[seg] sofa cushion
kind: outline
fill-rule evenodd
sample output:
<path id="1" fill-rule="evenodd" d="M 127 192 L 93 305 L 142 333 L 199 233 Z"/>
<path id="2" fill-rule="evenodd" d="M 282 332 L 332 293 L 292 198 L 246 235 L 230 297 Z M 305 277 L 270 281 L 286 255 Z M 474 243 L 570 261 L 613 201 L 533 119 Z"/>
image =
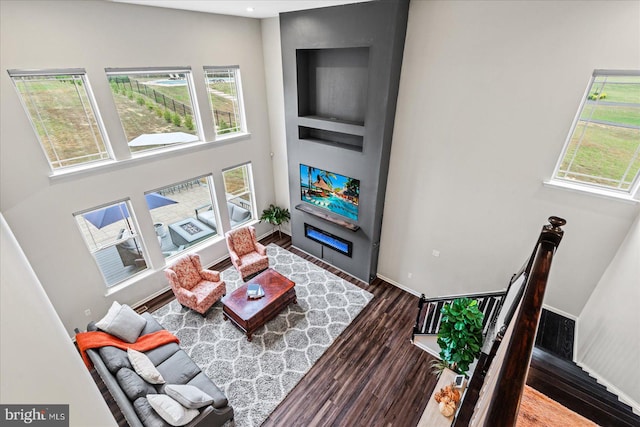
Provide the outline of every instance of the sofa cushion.
<path id="1" fill-rule="evenodd" d="M 152 384 L 161 384 L 166 383 L 164 379 L 148 357 L 144 353 L 128 348 L 127 353 L 130 361 L 136 373 L 142 377 L 146 381 Z"/>
<path id="2" fill-rule="evenodd" d="M 167 427 L 167 424 L 160 416 L 152 407 L 149 403 L 146 397 L 140 397 L 133 402 L 133 406 L 136 413 L 142 423 L 146 427 Z"/>
<path id="3" fill-rule="evenodd" d="M 228 206 L 230 221 L 237 224 L 245 221 L 250 218 L 250 211 L 236 205 L 229 203 Z"/>
<path id="4" fill-rule="evenodd" d="M 140 397 L 143 397 L 147 395 L 156 393 L 155 387 L 148 383 L 135 372 L 128 368 L 122 368 L 116 373 L 116 378 L 121 388 L 130 400 L 134 401 Z"/>
<path id="5" fill-rule="evenodd" d="M 214 399 L 202 390 L 195 386 L 187 384 L 169 384 L 164 387 L 164 392 L 183 406 L 192 409 L 197 409 L 213 403 Z"/>
<path id="6" fill-rule="evenodd" d="M 157 366 L 157 368 L 167 383 L 172 384 L 186 384 L 200 372 L 200 368 L 195 363 L 187 354 L 184 350 L 179 350 L 168 359 Z"/>
<path id="7" fill-rule="evenodd" d="M 121 305 L 116 302 L 114 302 L 105 317 L 95 323 L 98 328 L 127 342 L 132 343 L 137 340 L 146 324 L 146 320 L 127 305 Z"/>
<path id="8" fill-rule="evenodd" d="M 128 357 L 127 352 L 112 346 L 106 346 L 98 349 L 99 354 L 101 358 L 105 364 L 107 368 L 112 374 L 116 374 L 121 368 L 126 368 L 133 369 Z"/>
<path id="9" fill-rule="evenodd" d="M 172 356 L 172 355 L 180 350 L 180 346 L 176 343 L 170 343 L 158 347 L 154 349 L 145 352 L 146 356 L 150 359 L 154 366 L 157 366 Z"/>
<path id="10" fill-rule="evenodd" d="M 199 411 L 196 409 L 190 409 L 185 407 L 168 395 L 160 394 L 151 394 L 147 396 L 147 400 L 153 409 L 168 423 L 173 426 L 182 426 L 187 424 L 199 415 Z"/>

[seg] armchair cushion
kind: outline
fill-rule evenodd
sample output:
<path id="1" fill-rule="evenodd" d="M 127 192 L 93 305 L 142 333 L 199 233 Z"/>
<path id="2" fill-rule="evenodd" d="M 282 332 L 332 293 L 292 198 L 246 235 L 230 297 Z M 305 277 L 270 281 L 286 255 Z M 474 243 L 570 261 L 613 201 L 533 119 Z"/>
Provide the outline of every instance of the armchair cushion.
<path id="1" fill-rule="evenodd" d="M 226 233 L 226 240 L 232 263 L 236 268 L 243 279 L 253 274 L 268 268 L 269 262 L 266 252 L 266 248 L 258 242 L 255 233 L 255 229 L 251 226 L 246 226 Z"/>
<path id="2" fill-rule="evenodd" d="M 245 227 L 237 230 L 231 234 L 231 240 L 234 250 L 239 257 L 241 257 L 247 253 L 255 251 L 254 239 L 252 238 L 251 233 L 249 229 Z"/>
<path id="3" fill-rule="evenodd" d="M 212 305 L 226 294 L 226 286 L 225 282 L 221 280 L 219 272 L 207 270 L 203 269 L 198 254 L 187 255 L 179 259 L 170 267 L 165 270 L 165 274 L 179 303 L 204 315 Z"/>
<path id="4" fill-rule="evenodd" d="M 190 290 L 198 283 L 202 280 L 200 275 L 200 271 L 194 265 L 191 258 L 187 256 L 180 259 L 173 265 L 172 269 L 178 277 L 182 287 L 188 290 Z"/>

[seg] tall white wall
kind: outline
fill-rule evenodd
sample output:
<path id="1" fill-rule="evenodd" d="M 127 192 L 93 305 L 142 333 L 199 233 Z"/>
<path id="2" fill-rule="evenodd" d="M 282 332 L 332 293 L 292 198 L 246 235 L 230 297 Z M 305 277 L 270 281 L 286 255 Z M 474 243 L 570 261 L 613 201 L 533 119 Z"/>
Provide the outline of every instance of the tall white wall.
<path id="1" fill-rule="evenodd" d="M 638 205 L 543 186 L 543 180 L 550 178 L 593 69 L 640 69 L 640 2 L 614 1 L 527 2 L 485 1 L 411 1 L 384 214 L 378 274 L 416 292 L 434 296 L 505 288 L 511 275 L 529 255 L 546 217 L 555 215 L 567 218 L 566 234 L 555 259 L 544 304 L 577 318 L 638 213 Z M 439 258 L 432 255 L 433 249 L 440 252 Z"/>
<path id="2" fill-rule="evenodd" d="M 640 353 L 640 311 L 637 306 L 640 298 L 640 216 L 638 216 L 613 260 L 606 270 L 581 313 L 577 325 L 578 344 L 576 354 L 576 361 L 628 403 L 634 406 L 635 411 L 640 414 L 640 361 L 637 357 Z M 616 355 L 613 364 L 611 358 L 612 354 Z"/>
<path id="3" fill-rule="evenodd" d="M 5 404 L 69 404 L 70 426 L 117 426 L 116 422 L 58 317 L 45 292 L 1 213 L 0 216 L 0 310 L 0 403 Z M 64 387 L 71 382 L 74 387 Z"/>
<path id="4" fill-rule="evenodd" d="M 113 300 L 134 304 L 167 287 L 163 273 L 164 261 L 156 242 L 147 244 L 151 252 L 151 270 L 134 284 L 109 296 L 98 268 L 88 251 L 71 213 L 130 196 L 143 237 L 155 240 L 153 223 L 146 207 L 144 192 L 202 175 L 213 173 L 219 205 L 224 206 L 224 193 L 221 169 L 252 161 L 258 213 L 274 201 L 274 192 L 261 27 L 260 20 L 99 1 L 2 1 L 0 19 L 0 88 L 1 96 L 0 163 L 0 209 L 23 249 L 67 330 L 77 327 L 84 328 L 90 318 L 83 314 L 89 308 L 94 319 L 104 314 Z M 240 65 L 249 137 L 168 156 L 158 156 L 63 179 L 50 179 L 48 165 L 6 70 L 81 67 L 86 69 L 112 144 L 121 152 L 127 152 L 126 143 L 104 71 L 105 67 L 192 66 L 199 105 L 208 128 L 213 130 L 204 80 L 203 65 Z M 226 244 L 221 239 L 198 250 L 206 266 L 227 254 Z M 259 223 L 258 232 L 263 234 L 272 228 Z"/>
<path id="5" fill-rule="evenodd" d="M 261 19 L 265 74 L 267 90 L 269 120 L 270 124 L 271 148 L 275 189 L 275 201 L 278 206 L 290 209 L 288 179 L 287 152 L 284 106 L 284 96 L 282 62 L 279 18 Z M 290 234 L 290 223 L 283 225 L 283 230 Z"/>

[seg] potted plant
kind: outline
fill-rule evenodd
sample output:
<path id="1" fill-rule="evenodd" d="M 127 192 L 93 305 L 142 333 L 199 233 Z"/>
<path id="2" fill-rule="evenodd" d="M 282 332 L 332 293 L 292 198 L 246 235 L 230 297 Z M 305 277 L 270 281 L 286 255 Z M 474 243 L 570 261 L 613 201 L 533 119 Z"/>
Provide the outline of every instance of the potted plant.
<path id="1" fill-rule="evenodd" d="M 440 356 L 445 363 L 452 369 L 462 374 L 466 374 L 470 365 L 479 354 L 483 342 L 482 327 L 484 314 L 479 310 L 477 300 L 466 298 L 457 298 L 450 304 L 446 304 L 441 308 L 442 317 L 437 342 L 441 349 Z"/>
<path id="2" fill-rule="evenodd" d="M 260 222 L 266 222 L 278 228 L 279 238 L 281 238 L 281 225 L 289 221 L 290 217 L 290 213 L 288 209 L 279 207 L 273 204 L 270 204 L 269 208 L 264 210 L 260 219 Z"/>

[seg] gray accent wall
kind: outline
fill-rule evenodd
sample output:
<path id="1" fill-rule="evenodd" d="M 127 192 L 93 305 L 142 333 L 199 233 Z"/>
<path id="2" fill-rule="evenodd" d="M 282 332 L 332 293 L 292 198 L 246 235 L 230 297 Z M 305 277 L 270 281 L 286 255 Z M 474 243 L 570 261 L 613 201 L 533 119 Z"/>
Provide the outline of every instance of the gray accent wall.
<path id="1" fill-rule="evenodd" d="M 280 19 L 284 88 L 287 149 L 291 213 L 292 245 L 368 282 L 375 278 L 390 151 L 409 6 L 409 0 L 399 0 L 348 5 L 281 14 Z M 300 168 L 302 164 L 360 180 L 358 219 L 354 221 L 301 201 Z M 305 237 L 303 228 L 306 223 L 353 243 L 352 257 L 348 257 Z M 296 209 L 302 203 L 320 213 L 351 222 L 360 228 L 355 232 L 333 222 Z"/>

